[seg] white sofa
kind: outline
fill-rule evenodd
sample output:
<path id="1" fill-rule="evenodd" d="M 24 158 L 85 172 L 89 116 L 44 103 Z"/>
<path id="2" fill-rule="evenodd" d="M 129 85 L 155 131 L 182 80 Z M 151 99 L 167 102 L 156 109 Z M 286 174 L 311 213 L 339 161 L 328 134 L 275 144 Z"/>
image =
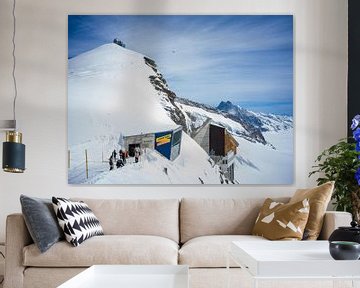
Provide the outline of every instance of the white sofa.
<path id="1" fill-rule="evenodd" d="M 6 256 L 4 288 L 48 288 L 55 287 L 92 265 L 97 264 L 168 264 L 175 265 L 179 264 L 190 265 L 190 288 L 224 288 L 227 279 L 226 266 L 226 255 L 231 241 L 238 240 L 269 241 L 264 238 L 250 235 L 256 218 L 264 199 L 199 199 L 185 198 L 180 201 L 176 199 L 143 200 L 117 200 L 82 199 L 92 210 L 99 219 L 106 235 L 91 238 L 76 248 L 64 241 L 59 242 L 42 254 L 33 243 L 21 214 L 8 215 L 6 231 Z M 325 240 L 336 227 L 349 224 L 351 220 L 350 214 L 343 212 L 326 212 L 321 238 Z M 231 279 L 232 286 L 240 284 L 243 279 L 242 271 L 232 262 Z"/>

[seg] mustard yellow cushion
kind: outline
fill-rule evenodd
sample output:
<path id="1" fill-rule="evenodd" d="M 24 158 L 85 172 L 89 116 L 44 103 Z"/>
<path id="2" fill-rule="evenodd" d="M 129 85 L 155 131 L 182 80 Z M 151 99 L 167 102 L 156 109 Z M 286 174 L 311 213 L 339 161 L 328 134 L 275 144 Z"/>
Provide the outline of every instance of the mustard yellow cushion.
<path id="1" fill-rule="evenodd" d="M 305 230 L 304 240 L 316 240 L 318 237 L 321 231 L 323 223 L 323 219 L 328 205 L 331 199 L 332 194 L 334 187 L 334 182 L 332 181 L 323 184 L 317 187 L 310 189 L 298 189 L 294 195 L 291 199 L 289 203 L 294 203 L 308 198 L 310 206 L 310 211 L 308 221 Z"/>
<path id="2" fill-rule="evenodd" d="M 265 201 L 260 211 L 252 232 L 253 235 L 262 236 L 270 240 L 301 240 L 303 236 L 304 231 L 309 215 L 309 203 L 307 199 L 295 203 L 287 204 L 276 202 L 269 198 L 265 200 Z"/>

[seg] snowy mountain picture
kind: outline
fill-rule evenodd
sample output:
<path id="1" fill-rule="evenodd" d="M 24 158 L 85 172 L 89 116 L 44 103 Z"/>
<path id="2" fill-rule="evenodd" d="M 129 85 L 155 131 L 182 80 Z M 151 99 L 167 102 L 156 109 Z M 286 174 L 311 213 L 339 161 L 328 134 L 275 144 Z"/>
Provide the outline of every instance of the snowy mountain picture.
<path id="1" fill-rule="evenodd" d="M 292 184 L 294 171 L 293 72 L 293 17 L 289 15 L 225 15 L 198 16 L 114 15 L 104 16 L 68 15 L 68 184 L 197 184 Z"/>

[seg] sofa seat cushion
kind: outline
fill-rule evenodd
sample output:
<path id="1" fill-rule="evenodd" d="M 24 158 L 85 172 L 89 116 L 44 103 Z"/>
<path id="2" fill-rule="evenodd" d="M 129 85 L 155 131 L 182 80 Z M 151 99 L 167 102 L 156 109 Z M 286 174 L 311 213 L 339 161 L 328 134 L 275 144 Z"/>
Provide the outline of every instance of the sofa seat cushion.
<path id="1" fill-rule="evenodd" d="M 203 236 L 191 239 L 182 246 L 179 252 L 179 264 L 186 265 L 196 268 L 221 268 L 227 266 L 227 258 L 230 247 L 232 241 L 269 241 L 264 238 L 259 236 L 245 235 L 216 235 L 214 236 Z M 232 260 L 230 260 L 230 267 L 240 267 Z"/>
<path id="2" fill-rule="evenodd" d="M 42 267 L 86 267 L 97 264 L 140 264 L 144 265 L 151 264 L 163 264 L 176 265 L 178 261 L 178 244 L 170 239 L 158 236 L 128 235 L 106 235 L 102 236 L 96 236 L 88 240 L 76 248 L 67 242 L 63 241 L 57 243 L 47 251 L 41 254 L 37 247 L 34 244 L 24 247 L 23 254 L 23 261 L 25 266 Z"/>

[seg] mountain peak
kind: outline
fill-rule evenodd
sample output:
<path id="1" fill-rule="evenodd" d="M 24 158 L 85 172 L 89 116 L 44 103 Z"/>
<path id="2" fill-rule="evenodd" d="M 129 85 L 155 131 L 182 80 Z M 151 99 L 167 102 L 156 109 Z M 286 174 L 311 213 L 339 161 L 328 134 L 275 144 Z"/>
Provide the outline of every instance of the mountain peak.
<path id="1" fill-rule="evenodd" d="M 221 101 L 219 105 L 218 104 L 217 109 L 224 111 L 228 111 L 228 110 L 233 108 L 236 107 L 231 101 L 225 101 L 227 102 Z"/>

